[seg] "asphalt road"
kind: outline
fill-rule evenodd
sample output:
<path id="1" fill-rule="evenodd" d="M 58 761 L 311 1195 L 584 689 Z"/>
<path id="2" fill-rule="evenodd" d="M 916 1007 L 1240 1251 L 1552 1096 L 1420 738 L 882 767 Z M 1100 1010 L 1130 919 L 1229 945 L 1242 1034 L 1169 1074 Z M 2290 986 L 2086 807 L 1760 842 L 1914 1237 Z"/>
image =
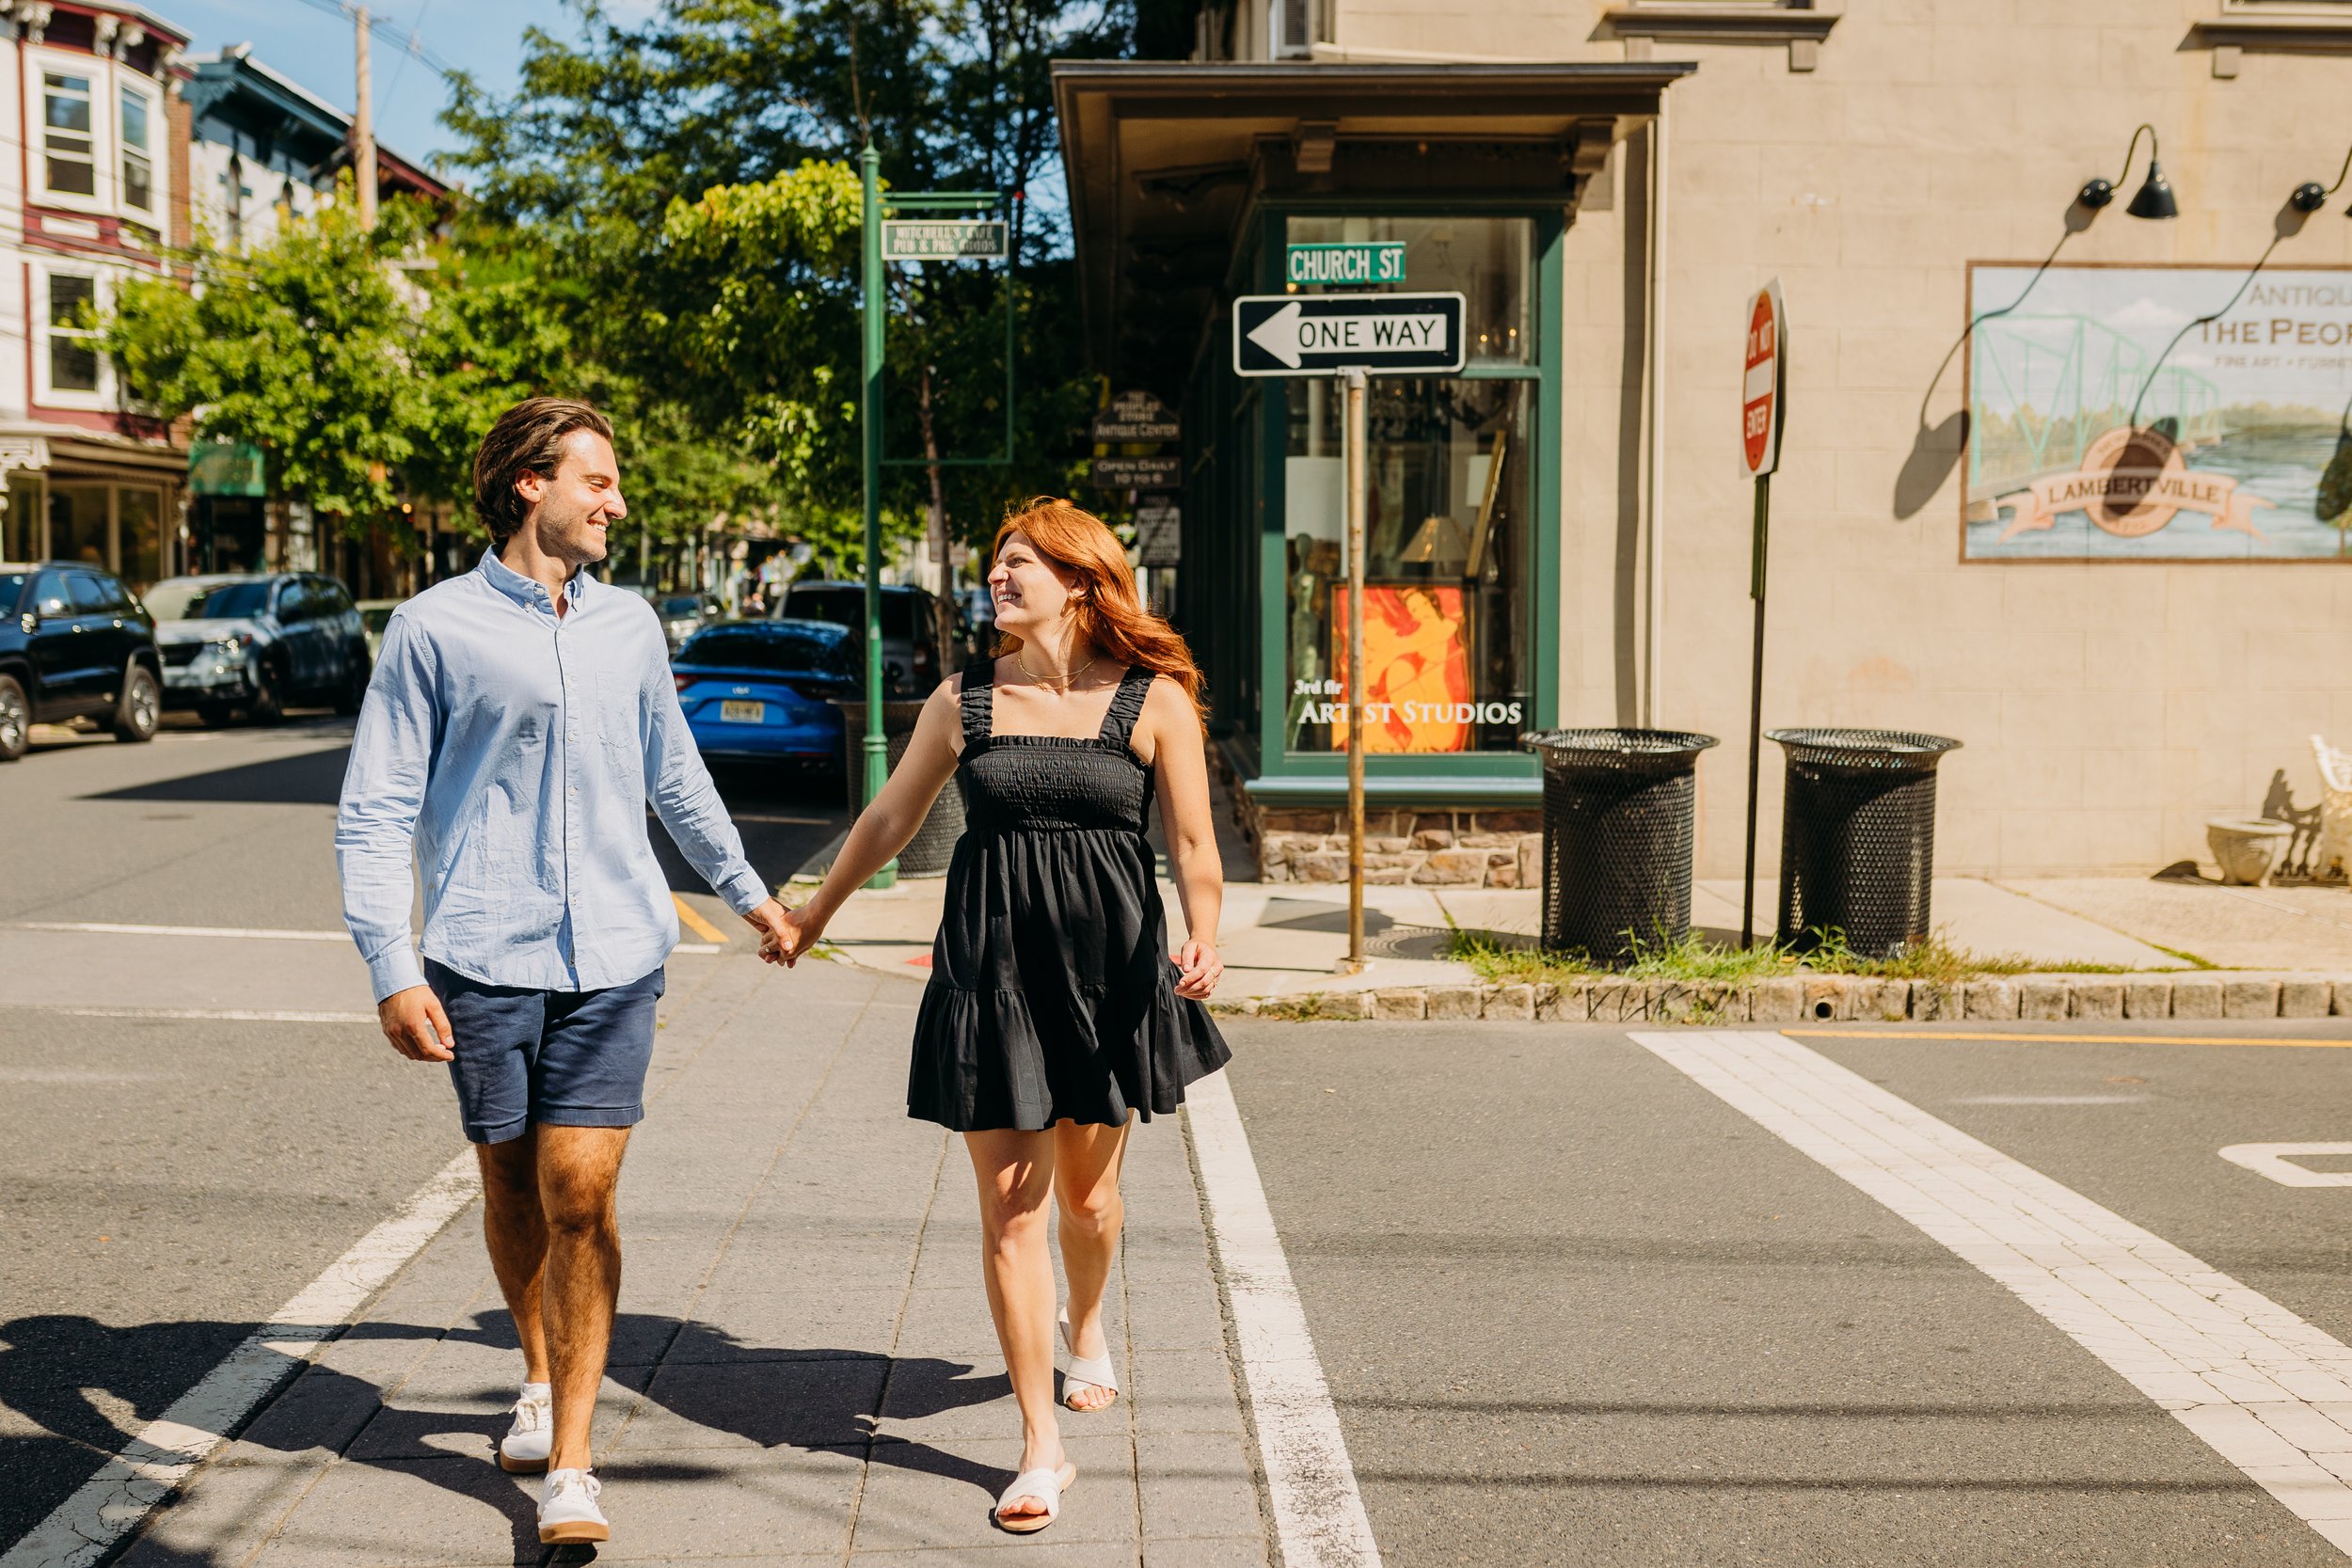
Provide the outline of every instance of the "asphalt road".
<path id="1" fill-rule="evenodd" d="M 1235 1030 L 1234 1086 L 1386 1563 L 1763 1564 L 2312 1564 L 2343 1561 L 2335 1550 L 2166 1413 L 1990 1278 L 1613 1029 L 1545 1025 L 1251 1024 Z M 2352 1052 L 2252 1046 L 1994 1044 L 1829 1037 L 1802 1042 L 2261 1291 L 2341 1338 L 2352 1338 L 2345 1188 L 2288 1188 L 2217 1158 L 2227 1144 L 2344 1139 Z M 2230 1035 L 2352 1037 L 2339 1021 L 2228 1027 Z"/>
<path id="2" fill-rule="evenodd" d="M 311 718 L 275 727 L 203 731 L 177 721 L 147 747 L 41 729 L 26 757 L 0 778 L 0 1101 L 8 1111 L 0 1159 L 0 1549 L 34 1524 L 247 1334 L 463 1148 L 444 1073 L 394 1057 L 373 1026 L 365 974 L 342 929 L 331 842 L 334 803 L 348 754 L 348 723 Z M 840 829 L 838 794 L 815 782 L 735 772 L 719 776 L 756 867 L 780 881 Z M 87 1016 L 68 1008 L 341 1013 L 347 1022 Z M 94 924 L 327 933 L 329 940 L 135 934 L 27 928 Z M 734 924 L 655 826 L 651 832 L 689 905 L 725 931 Z"/>

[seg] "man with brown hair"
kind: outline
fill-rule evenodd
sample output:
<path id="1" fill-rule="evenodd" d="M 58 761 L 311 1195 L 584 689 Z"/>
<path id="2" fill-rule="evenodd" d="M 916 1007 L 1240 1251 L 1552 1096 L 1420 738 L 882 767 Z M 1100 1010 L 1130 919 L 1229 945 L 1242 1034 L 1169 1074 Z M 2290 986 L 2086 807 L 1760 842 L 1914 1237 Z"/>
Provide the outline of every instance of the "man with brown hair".
<path id="1" fill-rule="evenodd" d="M 508 1471 L 546 1471 L 538 1516 L 543 1543 L 609 1540 L 590 1465 L 590 1425 L 607 1355 L 621 1268 L 613 1197 L 629 1128 L 639 1119 L 666 958 L 678 937 L 675 905 L 644 829 L 648 799 L 687 860 L 757 932 L 781 930 L 782 910 L 748 862 L 693 742 L 676 696 L 660 618 L 638 594 L 597 582 L 582 569 L 606 557 L 608 530 L 627 515 L 608 420 L 582 402 L 534 397 L 505 412 L 483 439 L 474 462 L 475 509 L 494 540 L 476 570 L 411 597 L 390 618 L 354 740 L 335 833 L 347 923 L 369 966 L 384 1034 L 408 1058 L 448 1063 L 485 1181 L 486 1242 L 526 1361 L 523 1390 L 498 1457 Z M 410 942 L 411 856 L 423 868 L 422 963 Z"/>

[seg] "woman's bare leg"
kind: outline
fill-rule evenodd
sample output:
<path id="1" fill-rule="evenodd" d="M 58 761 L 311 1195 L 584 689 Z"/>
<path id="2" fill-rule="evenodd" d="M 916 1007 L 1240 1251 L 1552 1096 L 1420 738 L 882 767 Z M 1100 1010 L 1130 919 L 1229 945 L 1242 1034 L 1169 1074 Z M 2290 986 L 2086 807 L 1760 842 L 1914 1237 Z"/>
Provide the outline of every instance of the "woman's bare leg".
<path id="1" fill-rule="evenodd" d="M 991 1311 L 1022 1418 L 1024 1446 L 1019 1469 L 1058 1468 L 1064 1462 L 1054 1395 L 1056 1294 L 1047 1233 L 1055 1153 L 1052 1132 L 1001 1130 L 965 1133 L 977 1182 L 983 1234 L 983 1275 Z M 1014 1518 L 1044 1512 L 1041 1502 L 1024 1499 L 1003 1514 Z"/>
<path id="2" fill-rule="evenodd" d="M 1073 1354 L 1093 1358 L 1107 1354 L 1102 1322 L 1104 1291 L 1119 1245 L 1124 1216 L 1119 1179 L 1132 1122 L 1115 1127 L 1062 1122 L 1055 1128 L 1055 1184 L 1060 1211 L 1059 1243 L 1069 1287 L 1069 1308 Z M 1106 1389 L 1089 1388 L 1077 1397 L 1076 1408 L 1091 1411 L 1110 1403 L 1116 1395 Z"/>

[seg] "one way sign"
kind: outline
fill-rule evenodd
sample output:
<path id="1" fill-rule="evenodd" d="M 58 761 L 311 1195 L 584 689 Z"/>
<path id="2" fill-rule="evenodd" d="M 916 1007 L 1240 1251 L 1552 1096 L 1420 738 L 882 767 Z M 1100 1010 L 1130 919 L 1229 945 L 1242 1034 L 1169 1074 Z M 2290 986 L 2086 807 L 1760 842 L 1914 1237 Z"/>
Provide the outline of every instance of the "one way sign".
<path id="1" fill-rule="evenodd" d="M 1464 296 L 1459 293 L 1348 293 L 1321 295 L 1241 296 L 1234 301 L 1234 362 L 1237 374 L 1263 376 L 1321 374 L 1357 366 L 1372 372 L 1448 373 L 1460 371 L 1465 363 Z"/>

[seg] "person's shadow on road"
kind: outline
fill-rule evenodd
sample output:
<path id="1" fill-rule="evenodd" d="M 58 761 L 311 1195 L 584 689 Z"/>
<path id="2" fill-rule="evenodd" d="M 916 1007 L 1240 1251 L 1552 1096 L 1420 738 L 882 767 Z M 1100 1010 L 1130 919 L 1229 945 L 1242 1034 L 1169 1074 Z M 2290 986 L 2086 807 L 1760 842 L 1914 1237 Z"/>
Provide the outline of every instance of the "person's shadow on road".
<path id="1" fill-rule="evenodd" d="M 968 1363 L 833 1349 L 753 1346 L 708 1323 L 665 1316 L 620 1314 L 613 1342 L 655 1352 L 633 1426 L 662 1412 L 691 1428 L 730 1434 L 766 1449 L 791 1447 L 814 1452 L 863 1447 L 866 1460 L 968 1482 L 992 1498 L 1010 1475 L 881 1429 L 885 1398 L 893 1419 L 915 1419 L 1004 1398 L 1010 1386 L 1003 1373 L 982 1376 Z M 190 1365 L 189 1350 L 237 1344 L 258 1325 L 203 1322 L 112 1327 L 79 1315 L 36 1315 L 0 1324 L 0 1401 L 43 1434 L 8 1437 L 0 1461 L 23 1482 L 0 1521 L 0 1548 L 33 1528 L 135 1435 L 103 1407 L 119 1401 L 141 1425 L 159 1418 L 211 1365 Z M 351 1464 L 379 1465 L 447 1488 L 508 1516 L 516 1563 L 593 1560 L 593 1548 L 544 1548 L 536 1538 L 535 1488 L 518 1485 L 497 1467 L 495 1444 L 507 1426 L 511 1384 L 465 1391 L 481 1411 L 405 1408 L 368 1379 L 288 1359 L 283 1386 L 229 1437 L 288 1454 L 330 1449 Z M 597 1456 L 644 1481 L 690 1481 L 726 1474 L 723 1466 L 696 1460 L 693 1433 L 680 1430 L 670 1442 Z M 349 1339 L 441 1339 L 509 1349 L 516 1343 L 506 1313 L 494 1310 L 455 1331 L 378 1321 L 353 1325 Z M 215 1567 L 212 1556 L 160 1551 L 151 1540 L 141 1553 L 141 1563 Z M 180 1362 L 180 1375 L 157 1378 L 157 1356 Z M 480 1466 L 429 1462 L 479 1455 Z"/>

